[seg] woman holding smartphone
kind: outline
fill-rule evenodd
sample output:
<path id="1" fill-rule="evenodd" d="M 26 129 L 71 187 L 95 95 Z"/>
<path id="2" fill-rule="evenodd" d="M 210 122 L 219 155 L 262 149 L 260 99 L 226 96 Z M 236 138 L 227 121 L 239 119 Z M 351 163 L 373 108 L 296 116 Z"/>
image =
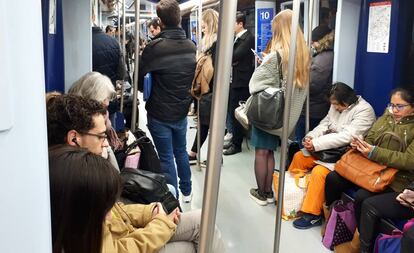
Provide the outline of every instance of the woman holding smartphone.
<path id="1" fill-rule="evenodd" d="M 283 87 L 287 74 L 288 57 L 290 48 L 292 14 L 292 10 L 284 10 L 277 14 L 272 21 L 272 38 L 269 47 L 269 51 L 265 50 L 267 54 L 259 66 L 255 70 L 249 82 L 249 89 L 251 95 L 256 94 L 269 88 L 276 88 Z M 279 145 L 279 136 L 281 136 L 282 128 L 271 130 L 264 130 L 252 124 L 251 144 L 255 147 L 255 157 L 254 168 L 257 187 L 250 189 L 249 195 L 256 203 L 263 206 L 274 202 L 274 195 L 272 190 L 273 174 L 275 166 L 274 152 Z M 290 113 L 289 129 L 288 132 L 292 133 L 299 117 L 306 97 L 306 88 L 308 84 L 310 60 L 310 54 L 305 42 L 302 31 L 298 27 L 297 34 L 297 49 L 294 73 L 294 88 L 292 98 L 292 107 Z"/>
<path id="2" fill-rule="evenodd" d="M 372 248 L 379 233 L 378 229 L 378 225 L 381 219 L 406 220 L 414 218 L 414 182 L 401 192 L 394 192 L 386 193 L 371 197 L 365 200 L 362 204 L 360 223 L 360 236 L 362 252 L 372 252 Z M 352 252 L 347 250 L 349 246 L 343 245 L 344 246 L 338 248 L 336 252 Z"/>
<path id="3" fill-rule="evenodd" d="M 398 170 L 398 171 L 390 185 L 381 193 L 373 193 L 361 188 L 355 193 L 355 214 L 358 226 L 352 242 L 344 243 L 335 247 L 335 252 L 372 252 L 376 236 L 378 235 L 377 226 L 380 217 L 397 218 L 407 218 L 412 214 L 412 210 L 402 209 L 408 212 L 401 212 L 400 202 L 403 205 L 408 205 L 404 200 L 405 197 L 411 200 L 411 193 L 404 191 L 414 180 L 414 90 L 411 88 L 396 88 L 391 93 L 391 98 L 387 109 L 381 117 L 377 120 L 369 131 L 364 141 L 362 138 L 354 138 L 351 144 L 352 148 L 359 151 L 364 156 L 373 161 Z M 358 188 L 351 182 L 340 176 L 336 171 L 329 173 L 326 179 L 325 193 L 326 197 L 326 204 L 330 205 L 336 200 L 340 198 L 342 192 L 350 188 Z M 375 141 L 387 132 L 392 132 L 398 136 L 399 140 L 389 135 L 382 140 L 377 146 L 374 145 Z M 405 143 L 406 149 L 402 151 L 398 151 L 402 140 Z M 382 207 L 379 209 L 370 209 L 370 207 Z M 401 191 L 402 195 L 398 196 Z"/>

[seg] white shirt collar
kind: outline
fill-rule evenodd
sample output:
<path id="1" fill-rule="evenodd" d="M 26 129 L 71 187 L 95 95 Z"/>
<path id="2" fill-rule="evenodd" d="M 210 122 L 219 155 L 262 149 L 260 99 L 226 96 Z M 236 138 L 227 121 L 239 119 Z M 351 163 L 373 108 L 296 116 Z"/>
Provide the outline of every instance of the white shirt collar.
<path id="1" fill-rule="evenodd" d="M 246 32 L 247 32 L 247 29 L 245 29 L 236 34 L 236 38 L 238 39 L 239 38 Z"/>

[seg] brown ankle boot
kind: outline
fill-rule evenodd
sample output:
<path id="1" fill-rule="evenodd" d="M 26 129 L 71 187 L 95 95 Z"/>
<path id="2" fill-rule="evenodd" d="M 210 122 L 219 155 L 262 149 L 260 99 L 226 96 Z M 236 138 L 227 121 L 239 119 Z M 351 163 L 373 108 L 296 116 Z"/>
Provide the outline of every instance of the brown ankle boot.
<path id="1" fill-rule="evenodd" d="M 324 219 L 325 219 L 324 223 L 321 228 L 321 236 L 324 237 L 327 224 L 331 214 L 331 211 L 328 206 L 324 203 L 323 205 L 323 209 Z"/>
<path id="2" fill-rule="evenodd" d="M 359 253 L 360 251 L 360 245 L 359 234 L 358 230 L 356 230 L 353 237 L 352 241 L 341 244 L 334 247 L 334 252 L 337 253 Z"/>

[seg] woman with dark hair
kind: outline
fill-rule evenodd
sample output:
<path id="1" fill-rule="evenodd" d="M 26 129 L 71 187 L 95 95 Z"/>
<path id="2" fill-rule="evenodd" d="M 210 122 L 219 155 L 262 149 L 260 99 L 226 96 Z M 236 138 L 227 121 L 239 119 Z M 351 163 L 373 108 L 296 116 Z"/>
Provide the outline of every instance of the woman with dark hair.
<path id="1" fill-rule="evenodd" d="M 161 203 L 125 205 L 116 202 L 119 196 L 121 184 L 119 174 L 108 161 L 101 157 L 81 148 L 65 145 L 53 146 L 49 151 L 49 162 L 52 226 L 53 253 L 98 253 L 102 252 L 115 253 L 140 252 L 151 253 L 169 253 L 196 252 L 199 240 L 200 217 L 201 211 L 197 210 L 181 214 L 178 209 L 173 210 L 170 214 L 166 214 Z M 216 230 L 212 248 L 214 252 L 220 253 L 224 251 L 224 245 L 218 230 Z"/>
<path id="2" fill-rule="evenodd" d="M 358 252 L 371 252 L 377 233 L 377 221 L 380 219 L 375 218 L 371 225 L 366 224 L 369 214 L 364 213 L 362 218 L 362 213 L 361 209 L 367 211 L 362 206 L 369 205 L 382 206 L 391 218 L 395 217 L 402 217 L 404 213 L 399 213 L 398 209 L 394 209 L 395 205 L 388 201 L 384 202 L 384 198 L 377 195 L 390 192 L 394 194 L 393 198 L 397 197 L 398 193 L 407 188 L 410 182 L 414 181 L 414 89 L 398 88 L 391 91 L 391 98 L 387 109 L 384 113 L 375 123 L 366 136 L 365 140 L 354 138 L 351 143 L 352 148 L 359 151 L 362 155 L 375 162 L 399 170 L 390 185 L 381 193 L 374 193 L 361 188 L 355 192 L 355 214 L 358 226 L 358 229 L 354 235 L 354 239 L 350 242 L 339 245 L 335 247 L 335 252 L 345 252 L 349 253 Z M 342 192 L 350 188 L 359 188 L 351 182 L 340 176 L 337 172 L 334 171 L 327 174 L 325 192 L 327 205 L 331 205 L 336 200 L 340 198 Z M 397 135 L 399 140 L 389 135 L 383 136 L 387 132 L 391 132 Z M 402 140 L 407 148 L 403 151 L 400 151 L 400 146 Z M 378 138 L 384 136 L 382 143 L 374 143 Z"/>
<path id="3" fill-rule="evenodd" d="M 121 185 L 119 175 L 112 165 L 103 158 L 85 150 L 66 145 L 51 148 L 49 152 L 49 163 L 52 227 L 53 253 L 100 253 L 102 248 L 103 228 L 105 218 L 115 203 L 119 195 Z"/>
<path id="4" fill-rule="evenodd" d="M 302 142 L 305 149 L 296 153 L 289 167 L 291 173 L 299 171 L 307 172 L 311 171 L 309 183 L 307 191 L 301 210 L 303 214 L 301 218 L 293 222 L 294 227 L 300 229 L 305 229 L 322 224 L 322 210 L 325 199 L 324 193 L 325 185 L 325 178 L 331 170 L 327 164 L 320 165 L 318 159 L 314 152 L 339 148 L 349 145 L 353 135 L 363 135 L 367 133 L 369 129 L 375 121 L 375 114 L 373 108 L 361 97 L 357 96 L 352 88 L 343 83 L 338 82 L 333 85 L 330 94 L 330 109 L 326 117 L 320 122 L 318 126 L 306 135 Z"/>

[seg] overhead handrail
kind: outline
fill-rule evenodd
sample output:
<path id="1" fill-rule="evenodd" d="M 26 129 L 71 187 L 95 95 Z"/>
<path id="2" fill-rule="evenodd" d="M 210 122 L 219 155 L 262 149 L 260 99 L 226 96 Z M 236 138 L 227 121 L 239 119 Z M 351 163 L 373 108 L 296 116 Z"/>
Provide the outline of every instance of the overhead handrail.
<path id="1" fill-rule="evenodd" d="M 280 248 L 281 225 L 282 219 L 282 202 L 284 193 L 285 171 L 287 155 L 287 148 L 289 133 L 289 117 L 291 106 L 291 97 L 293 89 L 294 81 L 293 83 L 294 75 L 295 62 L 296 54 L 296 43 L 298 32 L 297 33 L 298 28 L 300 5 L 300 0 L 293 0 L 293 11 L 291 28 L 290 49 L 289 51 L 288 68 L 287 85 L 285 95 L 285 104 L 283 118 L 282 143 L 281 144 L 281 155 L 279 171 L 279 185 L 277 206 L 276 219 L 275 235 L 274 246 L 274 253 L 278 253 Z"/>
<path id="2" fill-rule="evenodd" d="M 237 0 L 220 1 L 220 7 L 219 24 L 215 64 L 214 87 L 212 103 L 212 110 L 210 126 L 210 132 L 207 165 L 204 187 L 203 204 L 201 220 L 201 225 L 199 249 L 199 253 L 211 253 L 213 241 L 216 217 L 221 168 L 224 131 L 227 111 L 230 77 L 230 71 L 232 59 L 234 32 L 234 26 L 236 19 Z"/>

